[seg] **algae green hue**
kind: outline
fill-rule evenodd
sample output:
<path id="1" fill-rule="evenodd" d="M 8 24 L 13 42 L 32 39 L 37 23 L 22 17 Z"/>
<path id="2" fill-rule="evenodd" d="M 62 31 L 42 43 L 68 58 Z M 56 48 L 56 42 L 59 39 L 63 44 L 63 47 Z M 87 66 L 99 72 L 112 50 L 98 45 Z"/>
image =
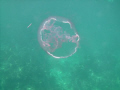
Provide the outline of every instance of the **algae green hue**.
<path id="1" fill-rule="evenodd" d="M 0 0 L 0 90 L 120 90 L 120 1 L 118 0 Z M 63 17 L 68 19 L 72 22 L 80 37 L 79 48 L 75 54 L 70 57 L 66 58 L 58 59 L 52 57 L 46 53 L 39 44 L 38 39 L 38 30 L 43 21 L 47 18 L 52 16 L 58 16 Z M 58 53 L 63 53 L 62 51 Z"/>

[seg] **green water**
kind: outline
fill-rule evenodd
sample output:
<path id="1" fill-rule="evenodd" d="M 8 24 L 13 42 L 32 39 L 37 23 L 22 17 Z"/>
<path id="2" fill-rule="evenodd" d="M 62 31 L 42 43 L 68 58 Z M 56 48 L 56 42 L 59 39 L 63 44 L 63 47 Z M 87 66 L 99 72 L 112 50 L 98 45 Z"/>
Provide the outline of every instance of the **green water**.
<path id="1" fill-rule="evenodd" d="M 120 0 L 0 0 L 0 90 L 120 90 L 120 31 Z M 58 16 L 63 17 L 68 19 L 72 22 L 78 33 L 80 37 L 79 47 L 76 53 L 70 57 L 63 59 L 56 59 L 47 54 L 42 48 L 39 44 L 38 39 L 38 30 L 43 21 L 51 16 Z M 62 51 L 58 53 L 63 53 Z"/>

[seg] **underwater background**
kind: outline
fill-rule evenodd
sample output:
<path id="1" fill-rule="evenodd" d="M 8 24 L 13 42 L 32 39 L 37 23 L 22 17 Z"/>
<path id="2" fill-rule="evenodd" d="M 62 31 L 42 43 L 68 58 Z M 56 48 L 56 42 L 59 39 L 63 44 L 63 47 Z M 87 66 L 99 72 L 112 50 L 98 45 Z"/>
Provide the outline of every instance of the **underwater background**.
<path id="1" fill-rule="evenodd" d="M 120 0 L 0 0 L 0 90 L 120 90 Z M 74 25 L 80 37 L 79 46 L 75 54 L 67 58 L 57 59 L 47 54 L 45 50 L 41 47 L 38 41 L 38 31 L 40 26 L 44 20 L 52 16 L 58 16 L 66 18 L 70 20 Z M 58 53 L 63 53 L 62 51 Z"/>

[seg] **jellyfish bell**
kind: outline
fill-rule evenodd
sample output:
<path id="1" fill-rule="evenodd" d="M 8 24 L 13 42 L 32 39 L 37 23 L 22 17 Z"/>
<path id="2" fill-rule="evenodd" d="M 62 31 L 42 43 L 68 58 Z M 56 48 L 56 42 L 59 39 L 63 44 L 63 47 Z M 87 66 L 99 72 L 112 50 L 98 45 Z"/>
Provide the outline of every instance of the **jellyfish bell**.
<path id="1" fill-rule="evenodd" d="M 50 17 L 44 21 L 40 27 L 38 31 L 38 40 L 42 48 L 50 55 L 55 58 L 66 58 L 73 55 L 76 52 L 79 45 L 79 42 L 80 38 L 77 32 L 76 31 L 75 27 L 73 25 L 68 19 L 60 17 Z"/>

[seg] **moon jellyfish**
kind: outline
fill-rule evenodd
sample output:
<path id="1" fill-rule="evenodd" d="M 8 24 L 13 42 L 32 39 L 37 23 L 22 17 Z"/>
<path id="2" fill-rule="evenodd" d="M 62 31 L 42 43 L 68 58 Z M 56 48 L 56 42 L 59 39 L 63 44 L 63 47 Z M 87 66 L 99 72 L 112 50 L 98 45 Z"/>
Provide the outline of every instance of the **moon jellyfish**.
<path id="1" fill-rule="evenodd" d="M 42 48 L 50 55 L 55 58 L 66 58 L 73 55 L 75 53 L 76 53 L 79 43 L 80 38 L 78 34 L 75 29 L 75 28 L 69 20 L 65 18 L 59 17 L 50 17 L 44 21 L 40 27 L 38 31 L 38 40 Z"/>

